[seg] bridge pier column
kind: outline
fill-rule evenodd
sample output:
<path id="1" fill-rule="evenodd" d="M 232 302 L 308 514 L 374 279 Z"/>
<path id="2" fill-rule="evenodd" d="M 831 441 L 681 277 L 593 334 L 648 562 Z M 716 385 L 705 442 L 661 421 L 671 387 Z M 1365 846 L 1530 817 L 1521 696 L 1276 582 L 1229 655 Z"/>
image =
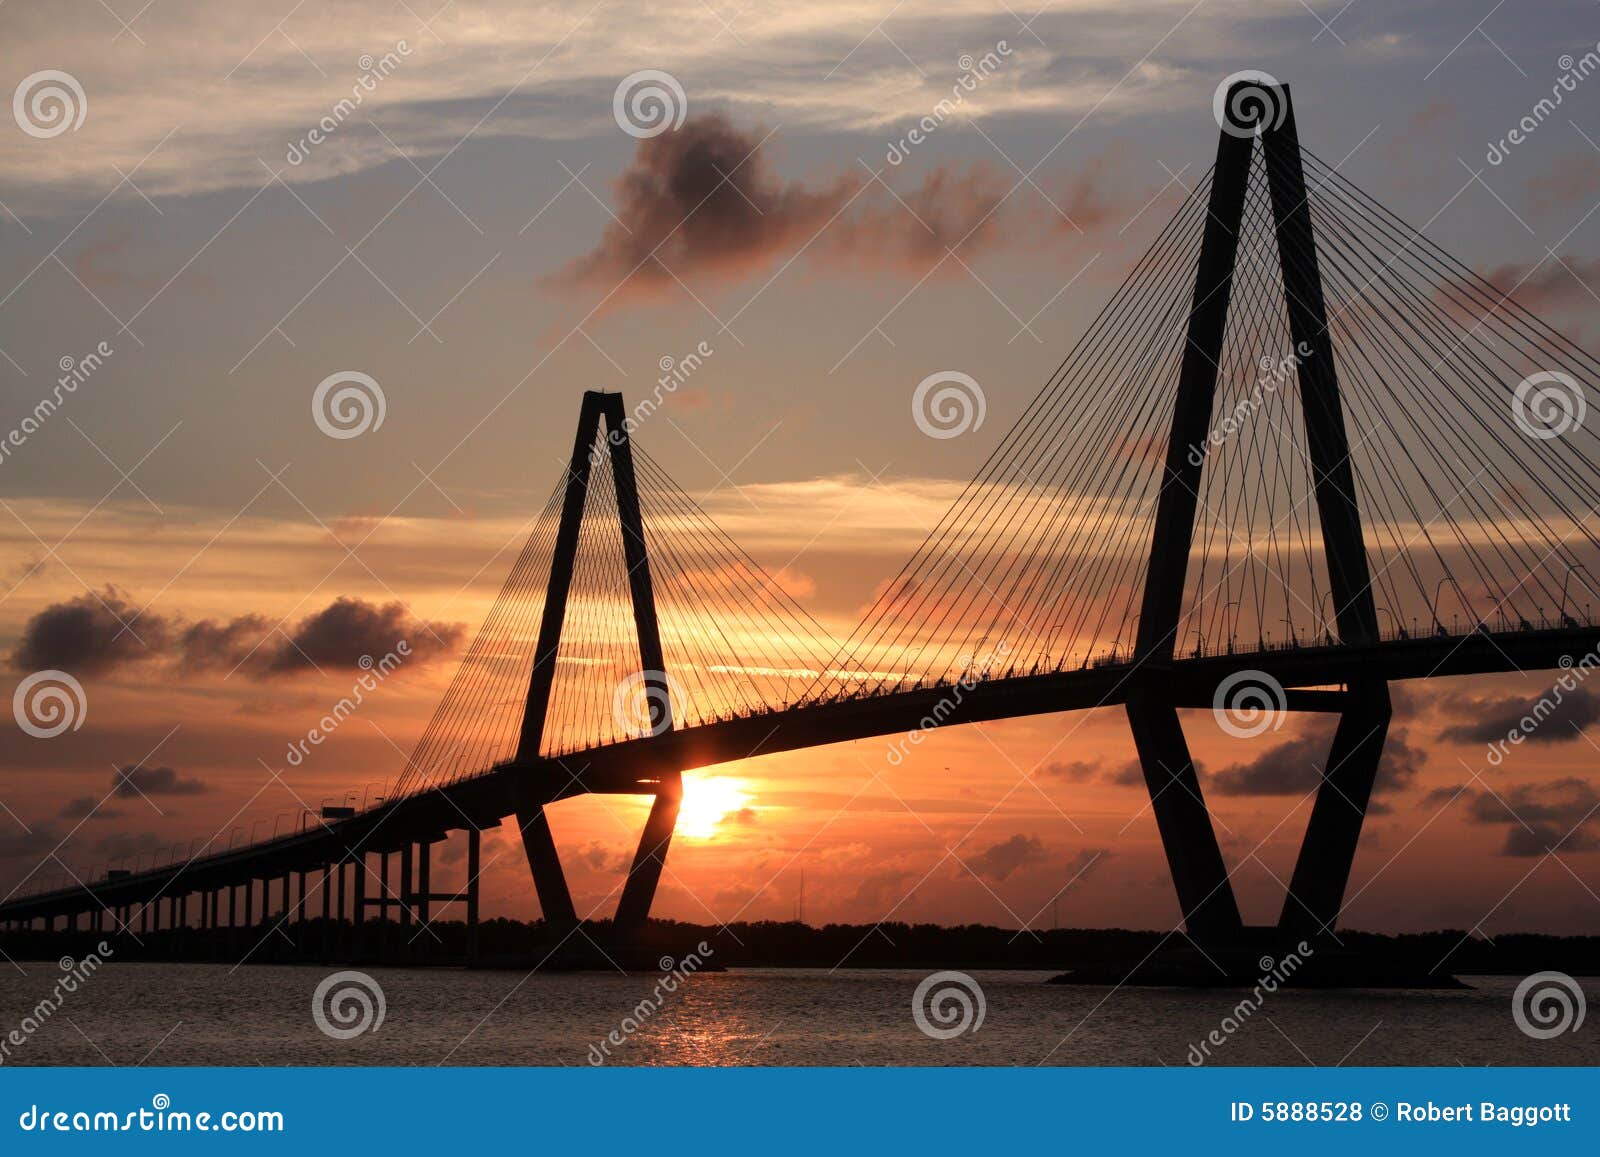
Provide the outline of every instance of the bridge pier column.
<path id="1" fill-rule="evenodd" d="M 352 861 L 353 893 L 351 936 L 351 955 L 358 957 L 365 949 L 364 939 L 366 875 L 365 851 L 357 851 Z"/>
<path id="2" fill-rule="evenodd" d="M 631 870 L 619 901 L 615 923 L 618 938 L 627 941 L 637 936 L 648 919 L 674 829 L 682 798 L 681 772 L 663 774 L 645 826 Z"/>
<path id="3" fill-rule="evenodd" d="M 475 965 L 479 959 L 479 923 L 480 915 L 479 896 L 479 877 L 481 869 L 481 831 L 475 826 L 468 828 L 467 874 L 466 949 L 468 965 Z"/>
<path id="4" fill-rule="evenodd" d="M 416 891 L 414 883 L 416 860 L 413 844 L 408 840 L 400 851 L 400 895 L 399 924 L 402 929 L 409 929 L 411 925 Z"/>
<path id="5" fill-rule="evenodd" d="M 321 920 L 320 943 L 320 959 L 325 965 L 329 960 L 332 952 L 333 936 L 332 905 L 333 897 L 332 893 L 335 868 L 332 863 L 324 863 L 322 870 L 322 881 L 321 885 L 323 898 Z"/>
<path id="6" fill-rule="evenodd" d="M 425 840 L 419 843 L 417 850 L 417 893 L 415 909 L 418 922 L 425 925 L 429 922 L 430 914 L 431 864 L 431 844 Z"/>
<path id="7" fill-rule="evenodd" d="M 390 852 L 384 851 L 379 854 L 380 870 L 378 898 L 377 958 L 380 963 L 385 959 L 388 942 L 388 917 L 389 903 L 393 890 L 390 884 Z"/>
<path id="8" fill-rule="evenodd" d="M 1200 941 L 1222 942 L 1237 939 L 1243 931 L 1240 912 L 1175 706 L 1141 689 L 1130 694 L 1125 705 L 1156 821 L 1189 935 Z"/>
<path id="9" fill-rule="evenodd" d="M 525 852 L 534 881 L 543 919 L 547 927 L 565 936 L 578 922 L 568 886 L 550 828 L 545 808 L 535 805 L 517 812 L 517 819 Z"/>
<path id="10" fill-rule="evenodd" d="M 1280 927 L 1302 935 L 1315 936 L 1331 932 L 1339 916 L 1373 787 L 1378 772 L 1393 708 L 1386 682 L 1352 684 L 1347 694 L 1348 703 L 1337 726 L 1280 918 Z"/>

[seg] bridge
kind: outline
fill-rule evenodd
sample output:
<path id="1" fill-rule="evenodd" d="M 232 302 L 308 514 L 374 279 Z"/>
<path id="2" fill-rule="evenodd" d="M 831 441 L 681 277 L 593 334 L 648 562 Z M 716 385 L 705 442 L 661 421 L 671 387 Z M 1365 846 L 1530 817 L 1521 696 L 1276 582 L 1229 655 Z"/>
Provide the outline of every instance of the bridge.
<path id="1" fill-rule="evenodd" d="M 581 927 L 546 814 L 554 803 L 590 792 L 644 795 L 654 800 L 609 932 L 624 945 L 644 929 L 672 839 L 686 770 L 797 749 L 978 722 L 1118 706 L 1126 713 L 1188 934 L 1202 944 L 1241 943 L 1245 928 L 1178 712 L 1201 707 L 1247 731 L 1262 711 L 1330 713 L 1337 720 L 1327 757 L 1314 768 L 1311 815 L 1276 928 L 1317 937 L 1335 929 L 1383 758 L 1394 682 L 1594 665 L 1600 630 L 1589 603 L 1600 562 L 1596 435 L 1583 422 L 1597 361 L 1438 248 L 1300 144 L 1288 88 L 1244 81 L 1227 91 L 1216 161 L 942 519 L 843 641 L 832 637 L 677 485 L 634 436 L 649 414 L 613 392 L 585 394 L 569 462 L 396 785 L 380 803 L 282 837 L 4 898 L 0 924 L 8 933 L 62 926 L 137 935 L 154 927 L 252 927 L 306 916 L 423 925 L 440 905 L 464 904 L 470 956 L 477 945 L 481 830 L 516 822 L 544 921 L 559 935 Z M 429 850 L 453 831 L 467 834 L 465 888 L 435 890 Z M 972 399 L 951 381 L 927 397 L 929 421 L 956 421 Z"/>

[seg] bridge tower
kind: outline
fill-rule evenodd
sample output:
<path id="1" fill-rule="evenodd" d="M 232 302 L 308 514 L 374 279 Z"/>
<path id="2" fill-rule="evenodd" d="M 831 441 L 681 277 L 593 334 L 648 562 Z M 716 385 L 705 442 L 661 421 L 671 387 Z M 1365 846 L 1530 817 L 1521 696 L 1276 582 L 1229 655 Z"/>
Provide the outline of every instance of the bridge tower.
<path id="1" fill-rule="evenodd" d="M 584 396 L 567 477 L 517 751 L 517 760 L 537 760 L 545 729 L 585 504 L 593 471 L 601 454 L 608 455 L 614 481 L 645 700 L 649 710 L 652 735 L 672 727 L 671 706 L 626 412 L 621 393 L 587 391 Z M 674 829 L 682 797 L 681 769 L 665 768 L 653 779 L 655 796 L 618 905 L 614 926 L 619 942 L 637 935 L 648 916 Z M 560 931 L 576 927 L 578 919 L 541 797 L 531 794 L 517 807 L 516 818 L 545 921 Z"/>
<path id="2" fill-rule="evenodd" d="M 1136 640 L 1136 676 L 1125 703 L 1136 748 L 1188 931 L 1197 940 L 1228 943 L 1244 933 L 1240 912 L 1189 750 L 1166 673 L 1173 663 L 1205 458 L 1192 452 L 1208 443 L 1253 153 L 1259 141 L 1267 175 L 1285 304 L 1299 361 L 1297 373 L 1321 531 L 1340 644 L 1359 645 L 1378 641 L 1378 625 L 1297 132 L 1288 87 L 1244 80 L 1227 93 L 1156 516 Z M 1288 706 L 1334 706 L 1340 717 L 1278 925 L 1282 931 L 1311 935 L 1331 929 L 1339 913 L 1387 733 L 1391 707 L 1386 680 L 1352 680 L 1336 698 L 1290 695 Z"/>

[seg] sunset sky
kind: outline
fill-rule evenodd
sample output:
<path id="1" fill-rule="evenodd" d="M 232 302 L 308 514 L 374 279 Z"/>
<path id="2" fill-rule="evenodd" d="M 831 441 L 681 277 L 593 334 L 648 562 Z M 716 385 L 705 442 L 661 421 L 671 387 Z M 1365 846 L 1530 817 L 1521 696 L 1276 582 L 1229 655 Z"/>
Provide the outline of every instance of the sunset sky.
<path id="1" fill-rule="evenodd" d="M 1595 6 L 1335 2 L 988 2 L 548 4 L 466 0 L 365 0 L 341 4 L 13 0 L 0 6 L 0 91 L 18 96 L 0 134 L 0 439 L 60 392 L 59 408 L 0 454 L 0 693 L 47 668 L 72 673 L 87 696 L 81 727 L 47 739 L 0 727 L 0 891 L 293 828 L 305 807 L 381 796 L 402 767 L 564 468 L 583 390 L 622 390 L 631 406 L 695 350 L 700 362 L 635 433 L 639 444 L 826 629 L 842 640 L 982 464 L 1213 160 L 1216 86 L 1239 70 L 1262 70 L 1293 85 L 1301 140 L 1355 183 L 1589 349 L 1600 348 L 1600 77 L 1590 76 L 1497 163 L 1490 151 L 1600 38 Z M 806 919 L 1174 928 L 1180 916 L 1121 707 L 941 730 L 896 764 L 884 738 L 694 771 L 655 914 L 699 921 L 792 917 L 804 870 Z M 1585 690 L 1499 767 L 1484 746 L 1551 686 L 1550 672 L 1398 686 L 1385 771 L 1356 864 L 1346 927 L 1600 933 L 1600 689 Z M 1325 749 L 1330 721 L 1296 716 L 1267 738 L 1232 740 L 1194 711 L 1190 738 L 1248 921 L 1275 920 L 1309 808 L 1302 773 Z M 551 819 L 580 912 L 610 912 L 649 801 L 608 795 L 557 804 Z M 929 438 L 911 415 L 917 383 L 950 369 L 981 382 L 986 419 L 957 438 Z M 683 91 L 683 124 L 649 137 L 625 132 L 613 98 L 639 70 L 667 73 Z M 379 383 L 384 416 L 356 437 L 329 437 L 314 418 L 317 385 L 343 372 Z M 485 914 L 533 917 L 538 905 L 511 827 L 486 838 Z M 295 764 L 290 748 L 400 638 L 412 653 L 328 740 Z M 41 130 L 21 91 L 47 69 L 73 78 L 82 124 Z M 906 136 L 987 53 L 995 66 L 919 144 Z M 435 878 L 461 872 L 464 841 L 456 835 Z M 722 164 L 743 172 L 730 199 Z"/>

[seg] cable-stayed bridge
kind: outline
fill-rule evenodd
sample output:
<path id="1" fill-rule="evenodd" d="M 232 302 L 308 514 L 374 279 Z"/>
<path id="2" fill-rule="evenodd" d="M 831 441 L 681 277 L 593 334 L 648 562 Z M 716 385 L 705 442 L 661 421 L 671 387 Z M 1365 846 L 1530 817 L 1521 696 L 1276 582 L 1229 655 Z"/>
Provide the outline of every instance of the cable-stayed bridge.
<path id="1" fill-rule="evenodd" d="M 1600 378 L 1596 360 L 1461 265 L 1300 144 L 1287 88 L 1243 83 L 1228 91 L 1216 162 L 926 540 L 842 641 L 818 625 L 775 576 L 746 555 L 645 452 L 621 394 L 586 394 L 570 461 L 392 792 L 380 805 L 282 838 L 3 901 L 6 928 L 88 924 L 133 933 L 157 925 L 221 927 L 314 914 L 426 922 L 436 905 L 464 902 L 470 939 L 478 924 L 479 831 L 515 819 L 545 920 L 558 931 L 579 925 L 545 809 L 589 791 L 649 795 L 654 801 L 612 924 L 620 943 L 644 926 L 666 860 L 687 769 L 806 747 L 980 721 L 1119 705 L 1125 708 L 1189 933 L 1225 945 L 1245 931 L 1178 711 L 1203 707 L 1248 724 L 1251 710 L 1333 713 L 1338 719 L 1278 928 L 1313 935 L 1334 929 L 1387 739 L 1391 681 L 1592 665 L 1600 633 L 1591 605 L 1600 568 L 1600 458 L 1584 397 Z M 429 848 L 454 830 L 468 833 L 467 884 L 462 892 L 433 890 Z"/>

